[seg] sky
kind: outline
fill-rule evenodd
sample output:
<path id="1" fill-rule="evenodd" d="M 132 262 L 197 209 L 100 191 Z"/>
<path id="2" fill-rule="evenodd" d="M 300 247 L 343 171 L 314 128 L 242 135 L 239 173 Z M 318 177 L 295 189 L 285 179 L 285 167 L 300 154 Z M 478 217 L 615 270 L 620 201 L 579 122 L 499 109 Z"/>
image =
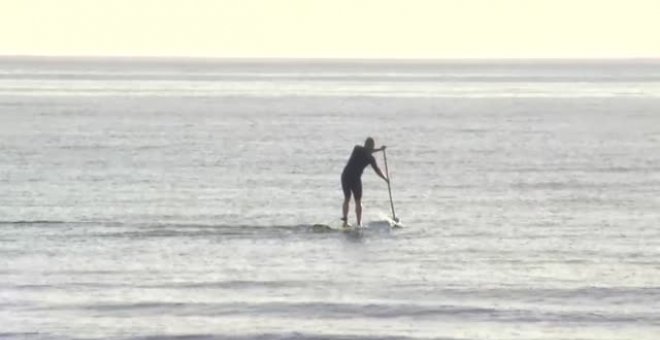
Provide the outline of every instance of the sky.
<path id="1" fill-rule="evenodd" d="M 215 0 L 0 0 L 0 55 L 129 56 L 155 56 L 288 58 L 660 58 L 660 0 Z"/>

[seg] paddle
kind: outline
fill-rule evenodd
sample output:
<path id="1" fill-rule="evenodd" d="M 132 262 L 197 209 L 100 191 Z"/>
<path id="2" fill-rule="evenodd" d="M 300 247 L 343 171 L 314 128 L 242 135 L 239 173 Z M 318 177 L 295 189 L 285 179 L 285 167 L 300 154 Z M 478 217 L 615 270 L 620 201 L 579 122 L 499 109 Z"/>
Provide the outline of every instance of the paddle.
<path id="1" fill-rule="evenodd" d="M 383 149 L 384 162 L 385 166 L 385 172 L 388 179 L 387 183 L 388 185 L 388 190 L 391 207 L 392 213 L 392 219 L 395 223 L 394 226 L 400 226 L 399 224 L 399 220 L 396 216 L 392 197 L 391 186 L 391 179 L 389 174 L 387 160 L 386 153 L 386 149 Z"/>

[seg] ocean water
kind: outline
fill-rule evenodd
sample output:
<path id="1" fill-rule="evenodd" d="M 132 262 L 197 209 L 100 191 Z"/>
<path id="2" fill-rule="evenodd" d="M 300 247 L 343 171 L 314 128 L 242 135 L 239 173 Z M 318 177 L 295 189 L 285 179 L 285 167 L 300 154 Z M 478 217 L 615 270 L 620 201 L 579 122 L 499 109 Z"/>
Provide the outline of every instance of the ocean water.
<path id="1" fill-rule="evenodd" d="M 255 339 L 659 339 L 660 328 L 660 61 L 353 61 L 6 58 L 0 58 L 0 338 L 7 339 Z M 363 177 L 366 228 L 359 232 L 320 232 L 311 225 L 339 223 L 342 195 L 338 178 L 352 148 L 369 136 L 387 147 L 394 205 L 405 227 L 391 230 L 382 220 L 391 214 L 386 184 L 367 168 Z M 383 168 L 382 154 L 375 155 Z"/>

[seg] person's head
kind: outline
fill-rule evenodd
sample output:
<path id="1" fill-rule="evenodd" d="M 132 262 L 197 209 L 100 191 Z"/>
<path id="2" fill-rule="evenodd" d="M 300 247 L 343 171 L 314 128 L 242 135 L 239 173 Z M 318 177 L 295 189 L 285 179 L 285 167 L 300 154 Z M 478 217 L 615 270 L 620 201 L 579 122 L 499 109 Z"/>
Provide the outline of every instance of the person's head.
<path id="1" fill-rule="evenodd" d="M 373 138 L 369 137 L 365 140 L 364 147 L 368 150 L 373 150 L 375 146 L 375 142 L 374 142 Z"/>

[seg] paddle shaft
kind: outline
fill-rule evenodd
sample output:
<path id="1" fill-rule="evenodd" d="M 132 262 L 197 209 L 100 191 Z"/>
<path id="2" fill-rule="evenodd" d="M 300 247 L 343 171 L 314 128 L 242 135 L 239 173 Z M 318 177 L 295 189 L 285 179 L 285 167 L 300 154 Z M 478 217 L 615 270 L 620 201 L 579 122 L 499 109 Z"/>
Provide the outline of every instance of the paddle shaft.
<path id="1" fill-rule="evenodd" d="M 386 151 L 387 150 L 383 149 L 384 160 L 385 168 L 385 172 L 388 179 L 387 183 L 388 185 L 388 190 L 391 207 L 393 219 L 394 221 L 398 221 L 397 220 L 395 213 L 391 189 L 391 185 L 390 183 L 391 181 L 388 169 L 387 159 L 386 155 Z"/>

